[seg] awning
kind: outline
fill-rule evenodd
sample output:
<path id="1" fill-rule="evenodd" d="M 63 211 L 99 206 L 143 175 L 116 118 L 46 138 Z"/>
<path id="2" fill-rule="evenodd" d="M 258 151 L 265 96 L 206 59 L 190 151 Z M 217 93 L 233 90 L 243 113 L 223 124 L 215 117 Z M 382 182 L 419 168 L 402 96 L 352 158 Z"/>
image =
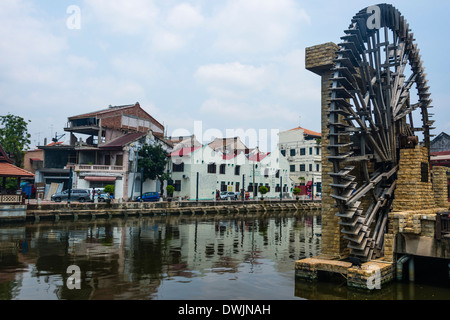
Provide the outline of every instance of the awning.
<path id="1" fill-rule="evenodd" d="M 96 176 L 86 176 L 84 179 L 84 180 L 89 181 L 106 182 L 111 182 L 116 180 L 116 177 L 97 176 Z"/>
<path id="2" fill-rule="evenodd" d="M 18 178 L 16 177 L 27 178 L 34 178 L 35 176 L 34 174 L 18 167 L 10 163 L 4 162 L 0 162 L 0 177 L 13 177 Z"/>
<path id="3" fill-rule="evenodd" d="M 313 182 L 312 181 L 308 181 L 306 186 L 308 187 L 312 186 Z"/>

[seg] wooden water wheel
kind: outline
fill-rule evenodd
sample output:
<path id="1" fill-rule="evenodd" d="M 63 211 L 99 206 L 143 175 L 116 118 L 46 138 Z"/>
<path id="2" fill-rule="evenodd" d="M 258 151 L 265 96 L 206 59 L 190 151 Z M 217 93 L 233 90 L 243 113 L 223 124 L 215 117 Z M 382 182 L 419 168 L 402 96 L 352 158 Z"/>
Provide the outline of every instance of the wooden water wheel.
<path id="1" fill-rule="evenodd" d="M 366 261 L 382 256 L 388 215 L 392 205 L 397 177 L 400 148 L 414 147 L 419 143 L 416 133 L 421 132 L 423 136 L 423 142 L 429 151 L 432 121 L 429 112 L 431 101 L 425 73 L 417 45 L 406 21 L 397 9 L 390 5 L 382 4 L 364 9 L 355 15 L 340 44 L 333 70 L 331 93 L 329 108 L 329 160 L 333 165 L 333 170 L 330 174 L 333 179 L 331 196 L 335 199 L 344 239 L 348 240 L 348 246 L 351 256 Z M 411 91 L 417 89 L 417 101 L 414 101 Z M 420 111 L 421 115 L 416 115 Z"/>

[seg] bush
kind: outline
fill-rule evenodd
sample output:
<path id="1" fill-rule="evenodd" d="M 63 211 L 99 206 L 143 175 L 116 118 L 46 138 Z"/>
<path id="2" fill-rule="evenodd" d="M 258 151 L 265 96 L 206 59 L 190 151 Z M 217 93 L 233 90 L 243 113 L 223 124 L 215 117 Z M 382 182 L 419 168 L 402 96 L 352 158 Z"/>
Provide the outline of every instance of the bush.
<path id="1" fill-rule="evenodd" d="M 169 195 L 171 196 L 175 190 L 175 187 L 171 185 L 168 185 L 166 188 L 166 189 L 168 193 L 168 195 Z"/>
<path id="2" fill-rule="evenodd" d="M 113 185 L 108 185 L 104 187 L 104 191 L 105 193 L 114 194 L 114 192 L 115 186 Z"/>

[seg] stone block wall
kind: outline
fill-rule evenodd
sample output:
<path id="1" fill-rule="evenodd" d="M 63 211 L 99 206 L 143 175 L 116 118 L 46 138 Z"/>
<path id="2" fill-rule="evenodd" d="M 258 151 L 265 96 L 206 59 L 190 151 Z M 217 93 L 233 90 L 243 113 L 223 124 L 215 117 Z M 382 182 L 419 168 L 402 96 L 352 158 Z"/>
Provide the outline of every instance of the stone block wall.
<path id="1" fill-rule="evenodd" d="M 395 199 L 393 205 L 393 212 L 410 211 L 411 209 L 420 210 L 436 208 L 435 199 L 433 193 L 431 178 L 429 167 L 428 152 L 426 148 L 421 146 L 418 146 L 413 149 L 404 149 L 400 150 L 399 169 L 396 189 L 395 192 Z M 422 172 L 424 168 L 427 172 Z"/>
<path id="2" fill-rule="evenodd" d="M 305 65 L 306 69 L 321 76 L 321 105 L 322 161 L 322 253 L 332 256 L 342 256 L 347 249 L 340 231 L 339 218 L 335 216 L 337 212 L 334 199 L 329 195 L 333 192 L 330 186 L 332 179 L 328 174 L 333 171 L 332 163 L 328 161 L 329 151 L 327 147 L 329 142 L 328 113 L 332 72 L 331 69 L 335 63 L 333 61 L 336 57 L 336 52 L 340 48 L 335 44 L 331 42 L 306 48 L 305 57 Z"/>
<path id="3" fill-rule="evenodd" d="M 433 191 L 436 204 L 439 207 L 449 208 L 450 206 L 448 200 L 448 195 L 447 176 L 447 172 L 450 171 L 450 168 L 446 167 L 434 167 L 432 170 L 433 187 Z"/>

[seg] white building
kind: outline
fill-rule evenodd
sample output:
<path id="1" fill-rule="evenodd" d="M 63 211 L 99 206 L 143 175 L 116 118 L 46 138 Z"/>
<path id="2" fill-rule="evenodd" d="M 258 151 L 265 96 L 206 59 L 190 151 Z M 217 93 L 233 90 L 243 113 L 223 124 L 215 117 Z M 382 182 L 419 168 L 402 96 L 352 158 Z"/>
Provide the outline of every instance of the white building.
<path id="1" fill-rule="evenodd" d="M 74 188 L 88 189 L 103 188 L 106 184 L 111 184 L 115 186 L 115 191 L 114 198 L 119 200 L 121 199 L 126 201 L 134 199 L 141 194 L 141 187 L 143 192 L 153 191 L 160 192 L 160 181 L 147 179 L 141 183 L 141 176 L 137 164 L 137 154 L 144 144 L 153 145 L 160 144 L 168 153 L 171 149 L 166 142 L 149 131 L 148 133 L 143 133 L 127 134 L 98 148 L 97 154 L 103 158 L 106 153 L 111 160 L 109 164 L 96 165 L 94 164 L 78 164 L 72 165 L 74 172 Z M 80 147 L 76 149 L 79 159 L 87 158 L 92 152 L 92 148 Z"/>
<path id="2" fill-rule="evenodd" d="M 222 147 L 215 150 L 210 145 L 200 146 L 195 146 L 176 148 L 169 156 L 169 168 L 175 189 L 174 197 L 191 200 L 213 200 L 217 191 L 250 192 L 250 199 L 254 198 L 253 190 L 257 190 L 261 186 L 269 187 L 269 192 L 263 197 L 267 198 L 292 197 L 293 183 L 289 176 L 289 165 L 287 161 L 281 154 L 279 150 L 269 153 L 262 153 L 256 149 L 250 152 L 248 148 L 236 149 Z M 257 197 L 262 196 L 258 193 Z"/>
<path id="3" fill-rule="evenodd" d="M 321 134 L 304 128 L 299 127 L 297 128 L 279 133 L 279 148 L 284 157 L 289 163 L 289 170 L 291 179 L 293 180 L 295 185 L 301 187 L 304 193 L 308 194 L 321 192 L 322 181 L 321 176 L 322 167 L 321 160 Z"/>

